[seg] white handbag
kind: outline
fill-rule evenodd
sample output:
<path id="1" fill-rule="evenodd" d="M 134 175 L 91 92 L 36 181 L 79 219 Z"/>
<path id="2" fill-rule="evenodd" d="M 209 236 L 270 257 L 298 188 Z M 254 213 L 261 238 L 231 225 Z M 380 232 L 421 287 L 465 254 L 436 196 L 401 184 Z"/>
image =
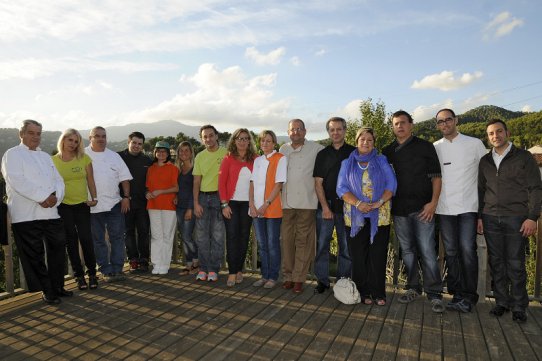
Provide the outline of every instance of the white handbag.
<path id="1" fill-rule="evenodd" d="M 333 288 L 334 296 L 337 300 L 344 304 L 356 304 L 361 302 L 361 297 L 354 282 L 349 278 L 340 278 L 335 284 Z"/>

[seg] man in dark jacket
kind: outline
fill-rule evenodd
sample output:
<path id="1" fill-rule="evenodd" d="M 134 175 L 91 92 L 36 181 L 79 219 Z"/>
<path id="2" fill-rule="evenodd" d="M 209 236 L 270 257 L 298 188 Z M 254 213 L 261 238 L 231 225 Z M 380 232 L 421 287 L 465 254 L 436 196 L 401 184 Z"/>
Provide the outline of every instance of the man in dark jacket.
<path id="1" fill-rule="evenodd" d="M 494 284 L 494 291 L 496 306 L 490 311 L 491 315 L 499 317 L 512 308 L 512 319 L 517 322 L 525 322 L 527 318 L 525 311 L 529 302 L 526 286 L 525 250 L 527 238 L 537 231 L 537 220 L 540 216 L 542 196 L 542 183 L 539 169 L 532 155 L 527 151 L 515 147 L 509 140 L 510 134 L 504 121 L 496 119 L 488 122 L 487 129 L 488 140 L 493 147 L 492 151 L 482 158 L 479 165 L 478 189 L 479 195 L 479 210 L 478 233 L 484 233 L 488 245 L 489 263 Z"/>
<path id="2" fill-rule="evenodd" d="M 152 159 L 144 154 L 143 149 L 145 138 L 143 134 L 139 132 L 132 132 L 128 137 L 128 148 L 118 153 L 126 164 L 133 178 L 130 182 L 130 209 L 125 215 L 125 243 L 128 257 L 130 264 L 130 272 L 147 272 L 149 268 L 149 237 L 150 223 L 148 213 L 146 207 L 147 201 L 145 197 L 146 189 L 146 176 L 148 168 L 152 163 Z"/>

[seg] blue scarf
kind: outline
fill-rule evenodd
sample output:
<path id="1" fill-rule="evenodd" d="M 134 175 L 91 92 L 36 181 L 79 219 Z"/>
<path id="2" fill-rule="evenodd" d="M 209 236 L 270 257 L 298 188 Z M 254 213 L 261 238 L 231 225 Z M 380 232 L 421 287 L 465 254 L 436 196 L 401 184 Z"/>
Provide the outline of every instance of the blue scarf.
<path id="1" fill-rule="evenodd" d="M 355 195 L 360 200 L 365 203 L 373 203 L 381 198 L 385 189 L 385 176 L 382 168 L 383 166 L 382 161 L 386 162 L 385 158 L 377 156 L 377 152 L 374 148 L 369 154 L 361 155 L 356 148 L 350 155 L 346 162 L 347 170 L 347 179 L 351 193 Z M 371 245 L 378 230 L 379 209 L 374 209 L 367 213 L 360 212 L 356 207 L 351 206 L 351 229 L 350 236 L 354 237 L 365 224 L 365 218 L 369 218 L 371 223 L 370 238 Z M 362 179 L 364 171 L 367 171 L 372 183 L 373 188 L 372 193 L 372 200 L 365 196 L 362 191 Z M 368 162 L 367 170 L 362 170 L 359 165 L 360 162 Z"/>

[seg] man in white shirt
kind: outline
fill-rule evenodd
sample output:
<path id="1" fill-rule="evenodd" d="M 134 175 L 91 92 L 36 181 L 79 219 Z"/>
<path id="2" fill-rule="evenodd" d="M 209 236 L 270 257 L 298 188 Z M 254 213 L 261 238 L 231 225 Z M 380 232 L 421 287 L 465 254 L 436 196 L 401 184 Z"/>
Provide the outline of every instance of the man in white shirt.
<path id="1" fill-rule="evenodd" d="M 444 137 L 434 143 L 440 163 L 442 175 L 442 188 L 436 212 L 439 216 L 441 236 L 443 241 L 446 255 L 447 273 L 446 281 L 448 291 L 454 298 L 447 304 L 447 308 L 456 310 L 469 313 L 478 300 L 477 288 L 478 272 L 478 261 L 476 249 L 476 235 L 478 203 L 477 183 L 478 175 L 478 167 L 480 160 L 487 152 L 483 144 L 479 139 L 463 135 L 457 131 L 458 119 L 452 109 L 445 108 L 438 111 L 436 115 L 436 125 Z"/>
<path id="2" fill-rule="evenodd" d="M 61 302 L 59 296 L 72 296 L 73 292 L 63 289 L 64 278 L 65 250 L 66 241 L 63 223 L 58 213 L 57 208 L 64 196 L 64 182 L 48 154 L 40 150 L 39 146 L 41 139 L 42 125 L 34 120 L 24 120 L 19 132 L 21 144 L 7 150 L 2 159 L 1 170 L 6 182 L 7 203 L 12 225 L 12 230 L 29 291 L 33 292 L 42 291 L 42 300 L 48 304 L 57 304 Z M 47 248 L 47 266 L 45 262 L 44 241 Z"/>
<path id="3" fill-rule="evenodd" d="M 125 228 L 124 215 L 130 208 L 130 181 L 132 177 L 127 166 L 118 153 L 106 148 L 107 142 L 106 131 L 103 127 L 97 126 L 90 131 L 90 145 L 84 149 L 92 160 L 98 199 L 98 204 L 91 208 L 91 227 L 97 263 L 105 281 L 110 282 L 119 281 L 125 279 L 122 272 L 125 258 L 124 235 Z M 109 246 L 105 238 L 106 227 L 109 238 Z M 123 193 L 121 198 L 119 187 L 120 183 Z"/>
<path id="4" fill-rule="evenodd" d="M 321 144 L 305 140 L 306 129 L 304 123 L 301 119 L 294 119 L 289 122 L 288 131 L 291 142 L 281 146 L 280 152 L 288 157 L 287 181 L 282 187 L 282 196 L 283 218 L 281 228 L 283 289 L 292 289 L 296 293 L 301 293 L 310 265 L 315 253 L 316 235 L 316 212 L 318 204 L 318 200 L 315 189 L 315 181 L 313 174 L 315 160 L 318 152 L 324 148 Z"/>

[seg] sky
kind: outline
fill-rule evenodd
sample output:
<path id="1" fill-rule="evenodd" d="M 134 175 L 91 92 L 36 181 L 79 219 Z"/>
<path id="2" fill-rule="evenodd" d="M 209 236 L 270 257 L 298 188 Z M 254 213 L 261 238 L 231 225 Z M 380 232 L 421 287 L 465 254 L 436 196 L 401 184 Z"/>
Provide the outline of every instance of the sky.
<path id="1" fill-rule="evenodd" d="M 496 1 L 492 0 L 420 0 L 416 1 L 382 0 L 282 1 L 160 0 L 64 1 L 0 0 L 0 128 L 18 128 L 23 119 L 31 118 L 42 122 L 44 130 L 88 129 L 96 125 L 109 126 L 172 119 L 191 125 L 215 124 L 219 131 L 232 131 L 242 126 L 253 130 L 272 129 L 279 135 L 286 135 L 288 119 L 301 118 L 306 122 L 308 139 L 325 139 L 325 121 L 332 116 L 359 119 L 359 102 L 368 98 L 385 103 L 387 112 L 403 109 L 411 113 L 416 121 L 429 120 L 441 107 L 450 107 L 459 114 L 480 105 L 490 104 L 512 110 L 537 111 L 542 110 L 542 21 L 542 2 L 535 0 Z"/>

